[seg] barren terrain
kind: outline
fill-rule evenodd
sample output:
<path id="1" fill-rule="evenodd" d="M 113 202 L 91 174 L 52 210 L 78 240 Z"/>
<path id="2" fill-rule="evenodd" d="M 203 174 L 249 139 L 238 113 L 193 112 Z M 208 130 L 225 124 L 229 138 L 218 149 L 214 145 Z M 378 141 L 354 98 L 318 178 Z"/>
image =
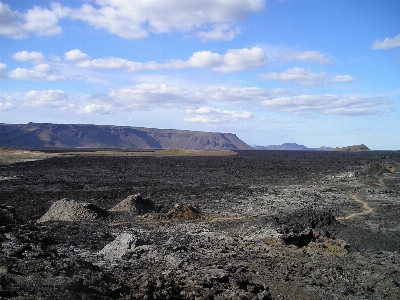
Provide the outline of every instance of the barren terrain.
<path id="1" fill-rule="evenodd" d="M 141 156 L 96 153 L 59 155 L 40 160 L 2 163 L 0 169 L 0 297 L 20 299 L 400 299 L 400 152 L 364 152 L 238 151 L 238 155 L 218 156 L 176 156 L 171 155 Z"/>

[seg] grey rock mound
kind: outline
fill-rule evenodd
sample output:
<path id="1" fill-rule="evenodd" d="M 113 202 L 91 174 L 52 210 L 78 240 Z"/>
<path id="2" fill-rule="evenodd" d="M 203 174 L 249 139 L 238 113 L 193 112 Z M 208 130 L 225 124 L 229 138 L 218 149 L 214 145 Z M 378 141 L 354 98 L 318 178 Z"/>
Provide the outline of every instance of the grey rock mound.
<path id="1" fill-rule="evenodd" d="M 99 218 L 108 215 L 108 212 L 104 209 L 100 207 L 93 204 L 87 203 L 79 203 L 74 200 L 63 199 L 53 203 L 49 209 L 37 222 L 39 223 L 51 221 L 75 221 L 94 220 Z"/>
<path id="2" fill-rule="evenodd" d="M 114 241 L 106 245 L 103 249 L 97 253 L 105 256 L 104 257 L 111 260 L 120 259 L 127 255 L 135 248 L 141 245 L 143 245 L 143 241 L 136 235 L 132 233 L 128 232 L 123 232 L 116 237 Z"/>
<path id="3" fill-rule="evenodd" d="M 130 212 L 145 213 L 155 211 L 155 203 L 152 201 L 148 199 L 142 199 L 144 198 L 140 194 L 136 194 L 134 195 L 130 195 L 123 200 L 111 209 L 109 210 L 112 211 Z"/>
<path id="4" fill-rule="evenodd" d="M 12 206 L 10 206 L 0 205 L 0 225 L 17 224 L 21 221 L 19 217 L 16 215 L 15 208 Z"/>

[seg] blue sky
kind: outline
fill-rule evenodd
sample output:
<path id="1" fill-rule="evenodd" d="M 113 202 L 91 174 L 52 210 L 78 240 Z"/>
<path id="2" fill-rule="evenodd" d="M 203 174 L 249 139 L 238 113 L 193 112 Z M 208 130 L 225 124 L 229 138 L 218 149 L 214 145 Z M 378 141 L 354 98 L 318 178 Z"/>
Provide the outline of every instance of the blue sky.
<path id="1" fill-rule="evenodd" d="M 0 122 L 7 123 L 41 122 L 106 124 L 234 133 L 249 145 L 270 145 L 292 142 L 312 147 L 328 146 L 339 147 L 363 143 L 375 150 L 400 150 L 400 3 L 396 0 L 340 0 L 334 1 L 312 0 L 167 0 L 124 0 L 8 1 L 0 0 Z"/>

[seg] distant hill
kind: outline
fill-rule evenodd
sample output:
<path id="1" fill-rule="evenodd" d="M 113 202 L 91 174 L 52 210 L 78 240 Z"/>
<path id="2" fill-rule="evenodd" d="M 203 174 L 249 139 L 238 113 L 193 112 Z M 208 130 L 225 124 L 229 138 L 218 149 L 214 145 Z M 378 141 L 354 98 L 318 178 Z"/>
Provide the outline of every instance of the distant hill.
<path id="1" fill-rule="evenodd" d="M 333 151 L 337 151 L 356 152 L 366 151 L 370 151 L 370 150 L 366 145 L 362 144 L 360 145 L 356 145 L 344 147 L 339 148 L 339 147 L 334 148 Z"/>
<path id="2" fill-rule="evenodd" d="M 143 149 L 156 149 L 183 148 L 205 150 L 217 150 L 221 149 L 232 150 L 249 150 L 254 149 L 239 139 L 235 134 L 227 133 L 190 131 L 184 130 L 161 129 L 137 127 L 105 125 L 75 124 L 29 123 L 27 124 L 8 124 L 0 123 L 0 147 L 21 148 L 76 148 L 80 147 L 91 148 L 120 148 Z"/>
<path id="3" fill-rule="evenodd" d="M 295 143 L 285 143 L 281 145 L 257 146 L 254 146 L 252 147 L 258 150 L 283 150 L 312 151 L 332 151 L 332 148 L 328 147 L 313 148 L 309 148 L 303 145 L 299 145 Z"/>

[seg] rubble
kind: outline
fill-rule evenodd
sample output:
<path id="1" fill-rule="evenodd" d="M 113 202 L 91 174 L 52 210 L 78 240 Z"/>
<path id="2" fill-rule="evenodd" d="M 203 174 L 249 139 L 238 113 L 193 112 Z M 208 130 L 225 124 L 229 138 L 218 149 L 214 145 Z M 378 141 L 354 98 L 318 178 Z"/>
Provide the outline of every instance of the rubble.
<path id="1" fill-rule="evenodd" d="M 52 221 L 77 221 L 88 220 L 92 221 L 97 219 L 108 215 L 108 212 L 104 209 L 100 207 L 90 203 L 79 203 L 74 200 L 67 199 L 63 199 L 53 203 L 49 209 L 37 222 L 40 223 Z"/>
<path id="2" fill-rule="evenodd" d="M 155 211 L 156 207 L 154 202 L 148 199 L 143 199 L 142 195 L 140 193 L 138 194 L 130 195 L 123 200 L 112 208 L 111 207 L 110 211 L 129 212 L 136 212 L 140 214 L 145 213 L 151 212 Z"/>

